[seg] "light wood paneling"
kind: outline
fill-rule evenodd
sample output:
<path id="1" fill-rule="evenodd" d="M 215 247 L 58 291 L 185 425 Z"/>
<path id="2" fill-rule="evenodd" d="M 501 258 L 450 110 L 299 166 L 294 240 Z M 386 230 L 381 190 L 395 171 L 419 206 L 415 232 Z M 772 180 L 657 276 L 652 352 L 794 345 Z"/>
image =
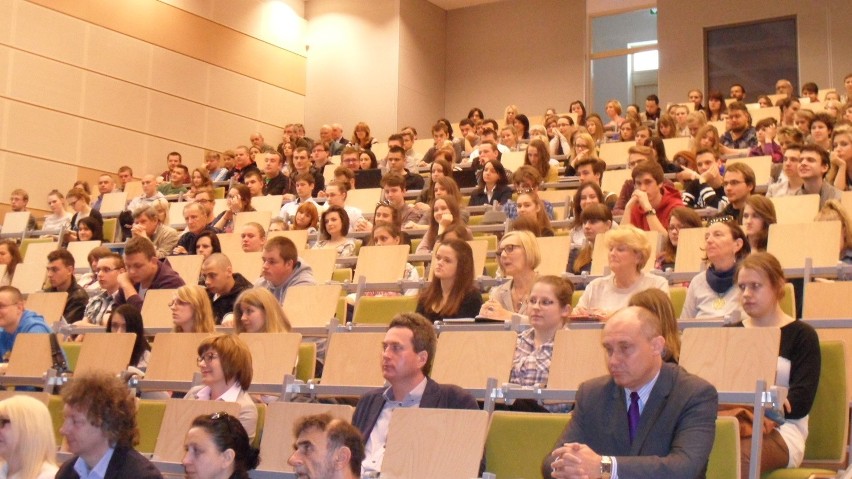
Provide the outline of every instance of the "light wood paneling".
<path id="1" fill-rule="evenodd" d="M 10 82 L 9 96 L 25 102 L 69 113 L 79 114 L 81 110 L 83 76 L 81 70 L 65 64 L 26 53 L 15 51 L 12 55 L 13 74 Z"/>
<path id="2" fill-rule="evenodd" d="M 27 51 L 33 52 L 48 58 L 62 58 L 66 63 L 78 65 L 82 64 L 86 52 L 84 45 L 86 34 L 85 24 L 69 16 L 53 11 L 42 8 L 32 2 L 20 1 L 14 3 L 14 12 L 13 44 Z"/>
<path id="3" fill-rule="evenodd" d="M 153 89 L 170 93 L 180 97 L 202 103 L 207 99 L 207 63 L 161 48 L 154 48 L 152 51 L 150 75 L 150 85 Z"/>
<path id="4" fill-rule="evenodd" d="M 90 24 L 87 45 L 88 53 L 83 66 L 94 71 L 140 85 L 150 86 L 149 74 L 152 52 L 156 47 L 152 45 L 99 26 Z"/>
<path id="5" fill-rule="evenodd" d="M 150 113 L 149 124 L 147 129 L 151 134 L 181 142 L 197 145 L 203 144 L 204 129 L 205 108 L 200 104 L 191 102 L 151 90 L 149 98 L 149 109 Z"/>
<path id="6" fill-rule="evenodd" d="M 15 119 L 4 123 L 6 149 L 11 151 L 25 153 L 32 156 L 57 160 L 73 164 L 77 162 L 77 147 L 80 118 L 17 102 L 8 102 L 8 119 Z M 49 141 L 45 141 L 47 135 L 49 135 Z M 29 174 L 18 178 L 27 178 Z M 8 101 L 0 99 L 0 103 Z M 27 172 L 31 174 L 33 170 Z"/>
<path id="7" fill-rule="evenodd" d="M 85 72 L 84 81 L 86 94 L 83 103 L 82 113 L 85 117 L 140 132 L 146 130 L 148 95 L 145 89 L 133 84 L 95 73 Z"/>
<path id="8" fill-rule="evenodd" d="M 8 200 L 12 190 L 16 188 L 23 188 L 29 192 L 29 206 L 37 208 L 47 210 L 47 195 L 54 187 L 64 194 L 72 187 L 77 175 L 78 167 L 9 153 L 0 152 L 0 198 Z M 30 178 L 30 181 L 22 182 L 23 178 Z"/>

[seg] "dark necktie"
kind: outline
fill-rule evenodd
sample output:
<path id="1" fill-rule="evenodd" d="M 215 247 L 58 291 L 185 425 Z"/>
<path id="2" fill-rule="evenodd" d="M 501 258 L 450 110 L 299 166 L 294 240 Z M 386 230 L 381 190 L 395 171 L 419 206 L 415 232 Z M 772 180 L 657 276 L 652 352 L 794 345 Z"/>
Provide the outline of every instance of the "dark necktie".
<path id="1" fill-rule="evenodd" d="M 631 445 L 637 432 L 640 419 L 639 404 L 639 394 L 635 391 L 630 393 L 630 405 L 628 409 L 628 414 L 629 436 Z"/>

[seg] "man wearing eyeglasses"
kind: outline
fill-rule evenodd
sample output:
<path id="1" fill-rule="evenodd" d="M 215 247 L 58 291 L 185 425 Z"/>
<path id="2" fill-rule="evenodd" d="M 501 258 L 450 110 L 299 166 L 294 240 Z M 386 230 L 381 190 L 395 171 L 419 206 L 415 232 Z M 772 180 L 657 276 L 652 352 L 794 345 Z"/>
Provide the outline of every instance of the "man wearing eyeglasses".
<path id="1" fill-rule="evenodd" d="M 1 286 L 0 291 L 0 361 L 7 362 L 17 336 L 21 333 L 51 333 L 50 329 L 41 315 L 30 310 L 25 310 L 23 297 L 17 288 L 10 286 Z"/>
<path id="2" fill-rule="evenodd" d="M 64 318 L 69 324 L 81 320 L 89 298 L 87 292 L 76 281 L 74 276 L 75 262 L 73 255 L 66 249 L 53 250 L 48 254 L 47 277 L 50 287 L 46 288 L 45 292 L 67 292 L 67 298 L 63 313 Z M 47 318 L 51 321 L 57 320 L 60 318 Z"/>
<path id="3" fill-rule="evenodd" d="M 113 253 L 98 260 L 96 264 L 94 272 L 96 273 L 99 285 L 103 289 L 100 293 L 90 299 L 87 305 L 84 313 L 85 323 L 101 326 L 104 326 L 114 306 L 119 289 L 118 276 L 126 271 L 124 266 L 124 262 L 120 255 Z"/>

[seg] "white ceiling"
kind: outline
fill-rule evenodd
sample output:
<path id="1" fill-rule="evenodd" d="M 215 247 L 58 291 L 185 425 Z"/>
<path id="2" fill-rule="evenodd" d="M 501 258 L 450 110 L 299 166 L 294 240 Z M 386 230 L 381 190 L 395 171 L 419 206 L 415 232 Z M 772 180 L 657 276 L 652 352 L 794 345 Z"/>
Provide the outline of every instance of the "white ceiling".
<path id="1" fill-rule="evenodd" d="M 428 0 L 432 3 L 440 7 L 445 10 L 450 10 L 457 9 L 479 5 L 483 4 L 494 3 L 504 0 Z"/>

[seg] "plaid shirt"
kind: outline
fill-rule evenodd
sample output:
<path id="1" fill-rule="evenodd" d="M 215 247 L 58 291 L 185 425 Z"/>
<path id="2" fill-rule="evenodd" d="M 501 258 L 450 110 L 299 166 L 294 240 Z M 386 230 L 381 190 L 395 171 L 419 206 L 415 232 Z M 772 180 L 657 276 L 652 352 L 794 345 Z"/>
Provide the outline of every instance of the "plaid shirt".
<path id="1" fill-rule="evenodd" d="M 513 220 L 517 218 L 518 214 L 517 205 L 515 201 L 510 199 L 504 204 L 503 209 L 508 218 Z M 552 203 L 546 200 L 543 200 L 545 211 L 549 219 L 552 221 L 554 220 L 554 212 L 553 208 Z"/>
<path id="2" fill-rule="evenodd" d="M 532 327 L 520 333 L 517 340 L 510 377 L 510 382 L 524 386 L 546 386 L 553 352 L 553 341 L 542 344 L 540 348 L 535 347 L 535 331 Z"/>

